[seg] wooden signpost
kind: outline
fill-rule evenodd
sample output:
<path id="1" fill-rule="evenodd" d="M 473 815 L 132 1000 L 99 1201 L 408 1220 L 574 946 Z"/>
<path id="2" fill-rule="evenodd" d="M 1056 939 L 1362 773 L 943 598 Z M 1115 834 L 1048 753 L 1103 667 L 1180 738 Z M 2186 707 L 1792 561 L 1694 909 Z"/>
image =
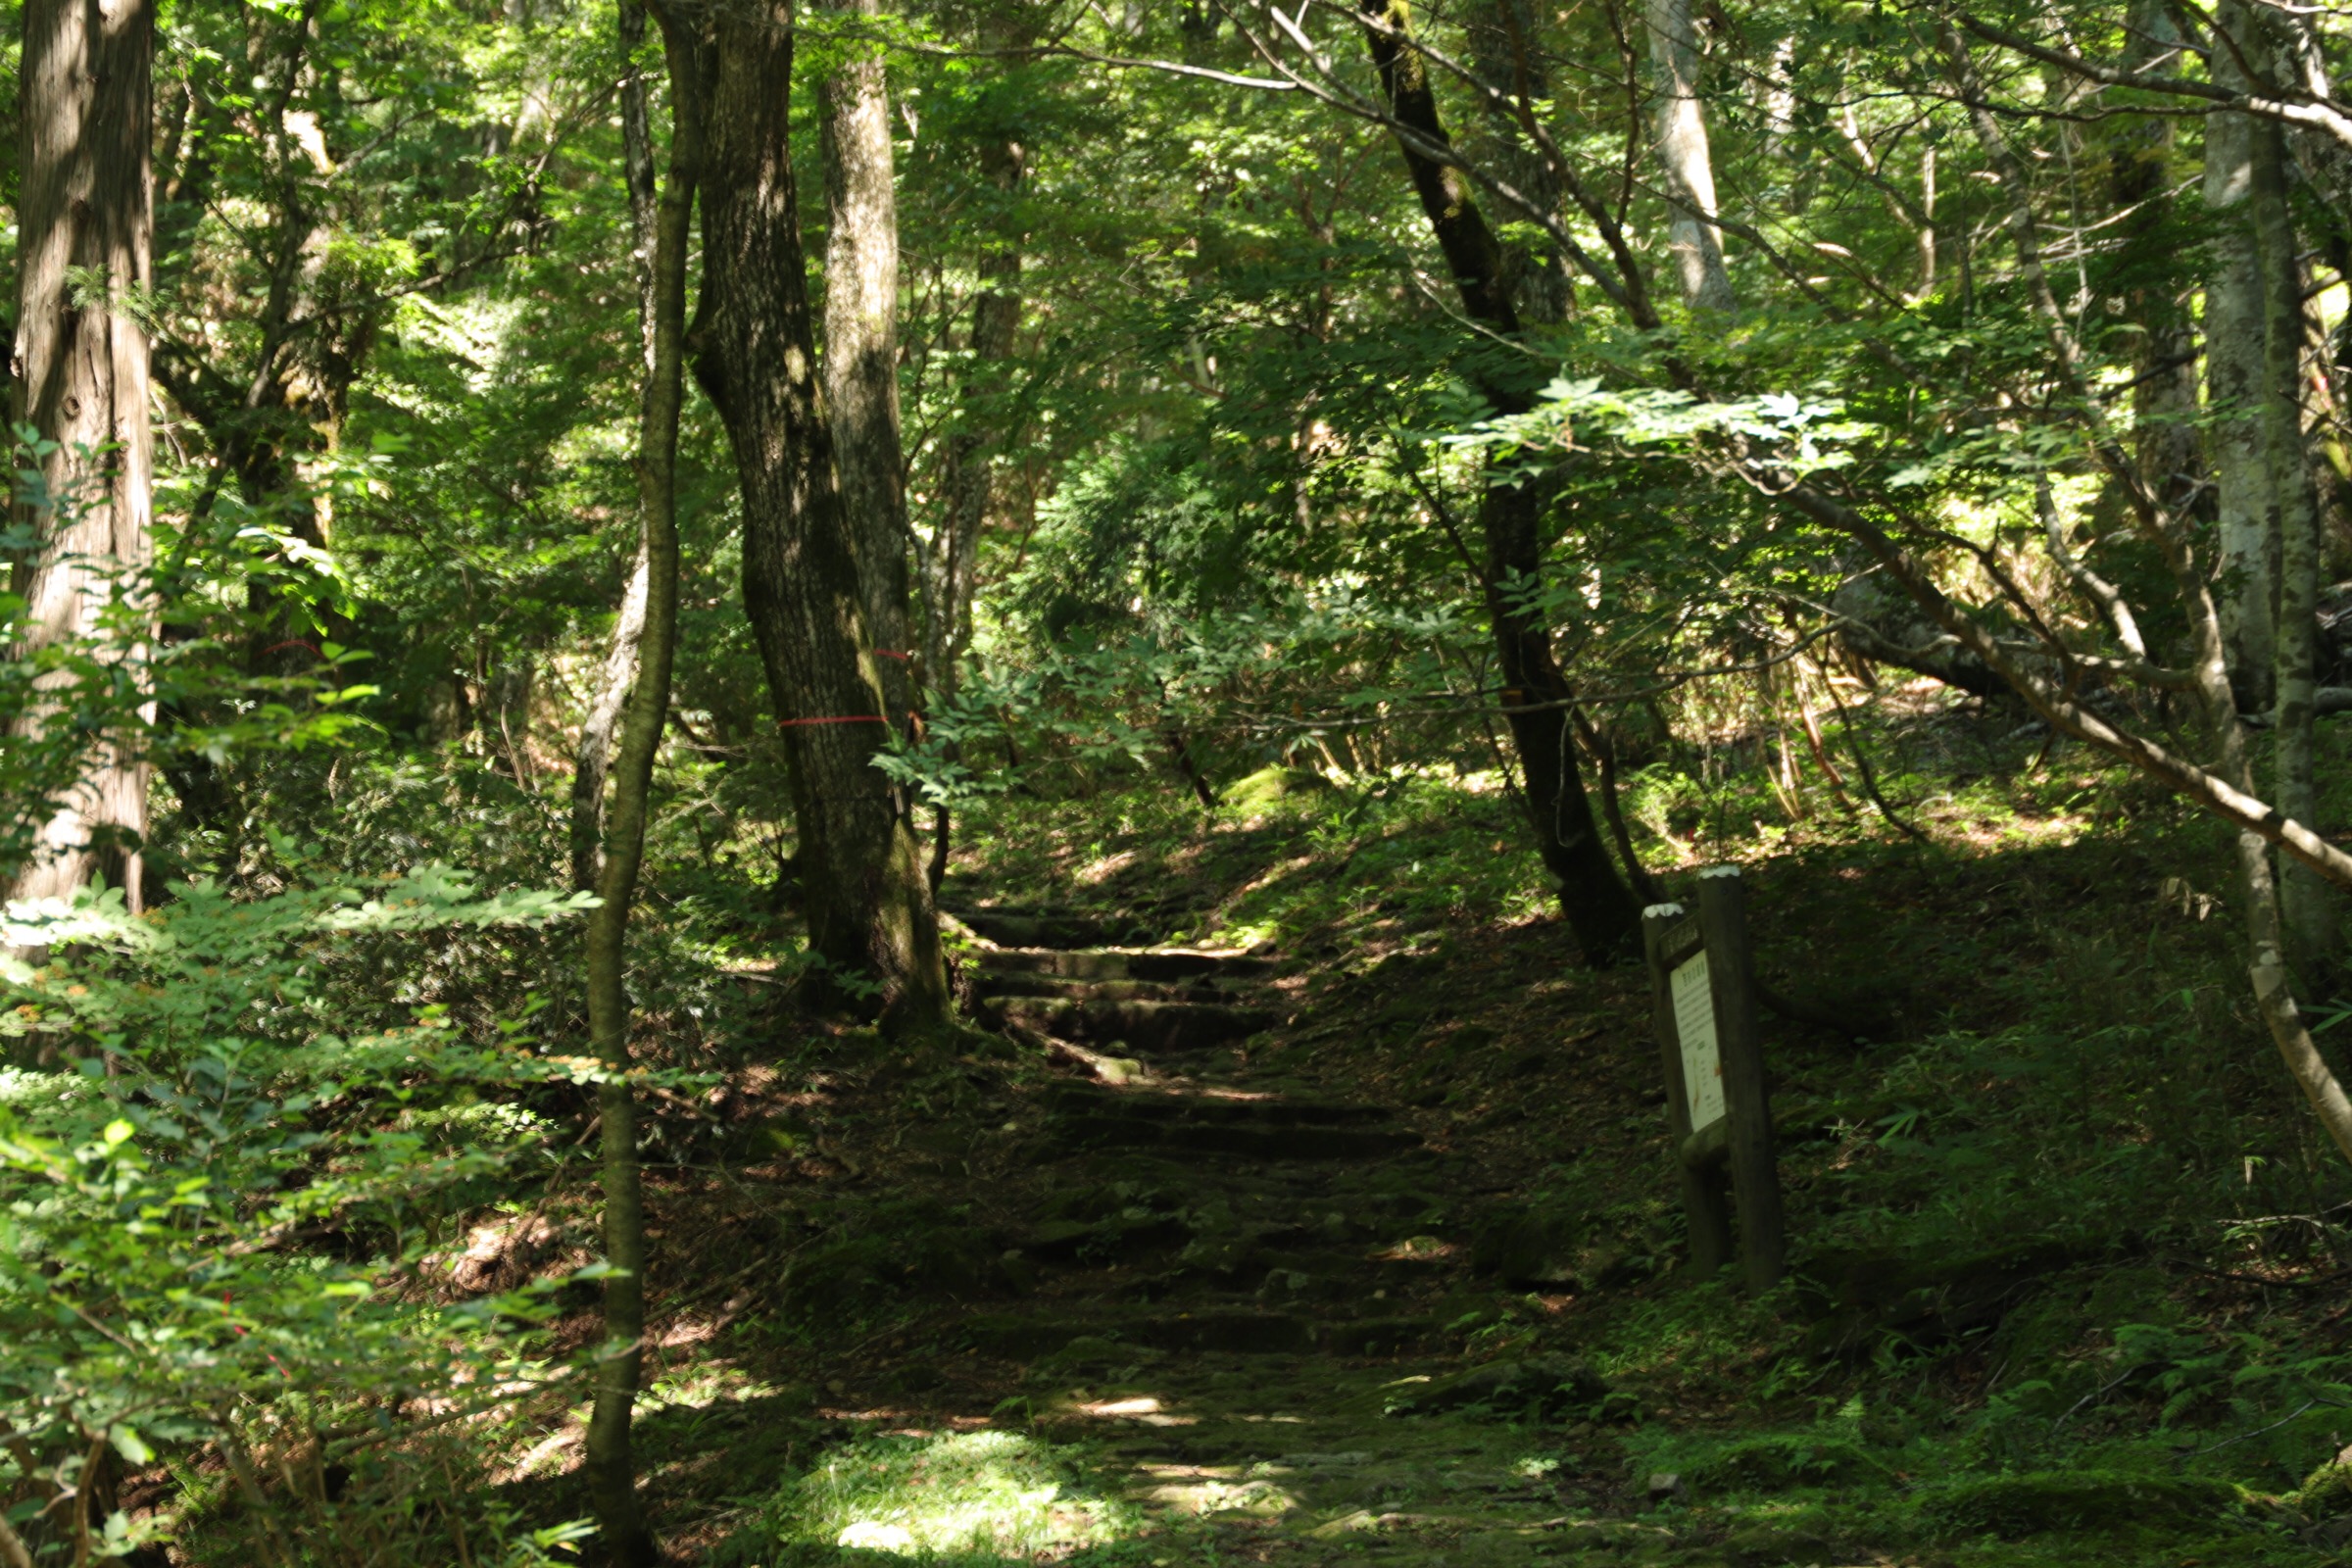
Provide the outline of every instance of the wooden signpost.
<path id="1" fill-rule="evenodd" d="M 1643 930 L 1667 1099 L 1667 1113 L 1690 1231 L 1692 1270 L 1711 1275 L 1732 1257 L 1735 1207 L 1743 1276 L 1750 1291 L 1763 1291 L 1779 1280 L 1785 1261 L 1784 1223 L 1769 1100 L 1758 1035 L 1742 880 L 1738 866 L 1714 866 L 1698 872 L 1698 911 L 1692 916 L 1679 904 L 1661 904 L 1644 909 Z"/>

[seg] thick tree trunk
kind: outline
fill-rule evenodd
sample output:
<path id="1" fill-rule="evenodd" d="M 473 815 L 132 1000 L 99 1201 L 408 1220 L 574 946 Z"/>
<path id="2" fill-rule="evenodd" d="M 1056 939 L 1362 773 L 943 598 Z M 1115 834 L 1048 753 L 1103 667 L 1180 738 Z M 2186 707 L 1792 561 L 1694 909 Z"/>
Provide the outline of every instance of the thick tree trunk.
<path id="1" fill-rule="evenodd" d="M 909 531 L 905 492 L 896 334 L 900 266 L 889 95 L 885 64 L 878 45 L 859 45 L 823 83 L 825 171 L 830 220 L 825 267 L 824 370 L 842 500 L 858 551 L 867 628 L 882 661 L 879 671 L 893 722 L 909 718 L 915 702 L 908 644 Z M 880 0 L 837 0 L 844 13 L 871 17 L 881 13 Z"/>
<path id="2" fill-rule="evenodd" d="M 581 722 L 572 782 L 569 847 L 575 888 L 594 891 L 601 873 L 606 786 L 612 746 L 635 674 L 646 613 L 650 566 L 646 534 L 641 527 L 638 547 L 617 613 L 612 640 Z M 635 60 L 644 40 L 646 12 L 639 0 L 619 0 L 619 38 L 624 72 L 620 91 L 625 181 L 629 200 L 632 258 L 638 293 L 641 361 L 649 383 L 657 368 L 659 301 L 657 272 L 658 200 L 646 77 Z"/>
<path id="3" fill-rule="evenodd" d="M 148 410 L 149 345 L 130 302 L 150 286 L 152 235 L 152 73 L 154 15 L 151 0 L 29 0 L 24 9 L 20 99 L 19 302 L 12 367 L 14 418 L 58 445 L 40 464 L 45 498 L 19 512 L 39 547 L 15 566 L 13 588 L 26 600 L 25 651 L 101 636 L 117 593 L 143 594 L 137 578 L 149 562 L 152 443 Z M 99 872 L 122 887 L 134 908 L 140 902 L 140 843 L 147 825 L 147 769 L 132 736 L 122 731 L 97 741 L 70 797 L 56 805 L 8 893 L 16 899 L 61 896 Z M 103 279 L 104 299 L 85 298 L 92 279 Z M 38 727 L 49 715 L 37 709 L 26 721 Z"/>
<path id="4" fill-rule="evenodd" d="M 1541 858 L 1557 884 L 1562 910 L 1589 961 L 1609 963 L 1638 950 L 1639 910 L 1597 832 L 1578 765 L 1569 714 L 1574 693 L 1556 660 L 1540 603 L 1544 549 L 1544 491 L 1537 483 L 1500 483 L 1491 474 L 1480 507 L 1486 546 L 1485 590 L 1504 685 L 1504 707 L 1525 777 L 1524 799 Z M 1409 175 L 1468 315 L 1502 336 L 1516 336 L 1520 328 L 1502 251 L 1459 171 L 1400 146 Z M 1391 113 L 1428 144 L 1449 146 L 1423 62 L 1403 40 L 1408 19 L 1402 0 L 1363 0 L 1367 38 Z M 1534 405 L 1526 388 L 1498 381 L 1481 388 L 1500 413 L 1523 412 Z"/>
<path id="5" fill-rule="evenodd" d="M 587 1437 L 584 1467 L 606 1548 L 625 1568 L 649 1568 L 660 1559 L 636 1494 L 630 1422 L 641 1369 L 646 1255 L 633 1091 L 625 1075 L 630 1059 L 630 1017 L 625 986 L 625 938 L 642 860 L 652 775 L 667 716 L 676 636 L 679 557 L 676 526 L 676 436 L 683 398 L 686 271 L 693 206 L 706 143 L 703 53 L 696 33 L 665 11 L 662 20 L 670 70 L 673 129 L 668 172 L 655 217 L 644 292 L 648 367 L 641 401 L 637 458 L 645 593 L 636 656 L 612 769 L 612 796 L 586 940 L 587 996 L 592 1048 L 612 1075 L 599 1086 L 606 1260 L 614 1271 L 604 1281 L 604 1345 Z"/>
<path id="6" fill-rule="evenodd" d="M 1663 188 L 1672 208 L 1669 241 L 1687 304 L 1709 311 L 1730 311 L 1736 304 L 1724 261 L 1720 231 L 1713 220 L 1717 211 L 1709 142 L 1698 82 L 1699 54 L 1692 0 L 1645 0 L 1643 13 L 1657 93 L 1655 138 Z"/>
<path id="7" fill-rule="evenodd" d="M 2205 291 L 2204 325 L 2208 416 L 2207 457 L 2216 487 L 2222 617 L 2232 684 L 2243 709 L 2267 708 L 2272 700 L 2278 642 L 2274 599 L 2277 564 L 2271 520 L 2274 501 L 2262 409 L 2267 350 L 2261 261 L 2248 204 L 2253 184 L 2257 123 L 2247 115 L 2225 111 L 2208 116 L 2205 131 L 2204 203 L 2219 220 Z M 2230 86 L 2242 76 L 2232 51 L 2219 47 L 2212 52 L 2217 82 Z M 2241 18 L 2243 9 L 2229 5 L 2222 14 Z"/>
<path id="8" fill-rule="evenodd" d="M 718 14 L 705 186 L 705 280 L 693 353 L 695 371 L 726 424 L 736 456 L 744 503 L 744 588 L 747 607 L 790 755 L 810 950 L 841 977 L 877 987 L 886 1031 L 928 1035 L 951 1024 L 951 1006 L 934 912 L 904 796 L 873 763 L 889 735 L 886 698 L 867 627 L 856 548 L 843 513 L 830 427 L 819 384 L 791 161 L 789 92 L 794 43 L 790 0 L 762 0 Z"/>

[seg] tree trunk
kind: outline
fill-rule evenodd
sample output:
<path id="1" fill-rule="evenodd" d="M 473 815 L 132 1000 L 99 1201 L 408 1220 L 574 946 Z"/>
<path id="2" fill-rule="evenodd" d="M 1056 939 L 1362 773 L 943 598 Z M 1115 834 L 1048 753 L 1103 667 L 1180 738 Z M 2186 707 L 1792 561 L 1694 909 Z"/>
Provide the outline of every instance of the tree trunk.
<path id="1" fill-rule="evenodd" d="M 12 366 L 15 419 L 58 446 L 39 462 L 45 497 L 17 513 L 38 541 L 37 551 L 15 564 L 12 586 L 25 601 L 24 653 L 107 634 L 107 608 L 120 592 L 144 597 L 137 577 L 150 560 L 152 443 L 148 410 L 149 346 L 130 302 L 150 286 L 152 235 L 152 74 L 154 13 L 150 0 L 29 0 L 24 9 L 20 96 L 19 301 Z M 96 742 L 70 796 L 56 804 L 8 891 L 16 899 L 62 896 L 99 872 L 115 882 L 138 908 L 148 772 L 133 736 L 122 729 Z M 103 280 L 104 299 L 87 298 L 92 279 Z M 136 647 L 115 654 L 135 663 L 144 656 Z M 26 722 L 37 728 L 49 716 L 37 708 Z"/>
<path id="2" fill-rule="evenodd" d="M 612 773 L 612 798 L 586 942 L 587 996 L 592 1046 L 611 1075 L 599 1087 L 606 1260 L 613 1271 L 604 1280 L 604 1345 L 587 1437 L 584 1468 L 607 1550 L 626 1568 L 649 1568 L 660 1560 L 636 1494 L 630 1421 L 641 1368 L 646 1254 L 633 1093 L 628 1080 L 630 1018 L 625 986 L 625 938 L 642 860 L 652 774 L 667 717 L 677 620 L 676 452 L 683 384 L 685 280 L 693 204 L 703 161 L 706 120 L 700 41 L 669 10 L 661 14 L 670 70 L 673 127 L 668 176 L 660 195 L 646 290 L 649 362 L 641 402 L 637 462 L 646 590 L 635 678 L 630 682 Z"/>
<path id="3" fill-rule="evenodd" d="M 650 566 L 643 527 L 616 618 L 613 638 L 582 720 L 572 783 L 569 842 L 574 887 L 593 892 L 601 874 L 606 784 L 612 741 L 635 674 L 646 612 Z M 646 12 L 639 0 L 619 0 L 619 35 L 624 73 L 620 92 L 625 182 L 629 199 L 632 258 L 637 285 L 641 358 L 649 381 L 656 371 L 659 302 L 657 283 L 658 201 L 647 86 L 636 58 L 644 40 Z"/>
<path id="4" fill-rule="evenodd" d="M 1698 85 L 1699 55 L 1692 0 L 1644 0 L 1644 20 L 1658 94 L 1655 138 L 1664 191 L 1672 208 L 1669 241 L 1687 304 L 1708 311 L 1731 311 L 1736 305 L 1724 261 L 1720 231 L 1713 221 L 1717 209 L 1709 142 Z"/>
<path id="5" fill-rule="evenodd" d="M 837 977 L 877 987 L 884 1028 L 894 1034 L 929 1034 L 949 1026 L 952 1012 L 935 916 L 905 799 L 874 764 L 890 735 L 885 693 L 867 629 L 856 548 L 844 516 L 828 418 L 818 379 L 791 160 L 789 91 L 794 43 L 790 0 L 760 0 L 717 15 L 704 210 L 706 276 L 694 334 L 693 368 L 730 433 L 744 501 L 744 593 L 791 762 L 810 950 Z"/>
<path id="6" fill-rule="evenodd" d="M 2203 201 L 2219 220 L 2205 292 L 2204 326 L 2209 428 L 2207 458 L 2215 480 L 2223 623 L 2232 683 L 2241 709 L 2267 708 L 2273 697 L 2278 636 L 2273 598 L 2277 566 L 2271 524 L 2273 490 L 2261 407 L 2267 369 L 2261 260 L 2249 211 L 2257 125 L 2250 115 L 2219 111 L 2206 119 Z M 2212 50 L 2215 77 L 2221 85 L 2242 85 L 2242 74 L 2230 50 Z M 2231 5 L 2222 15 L 2241 19 L 2234 30 L 2244 35 L 2242 8 Z"/>
<path id="7" fill-rule="evenodd" d="M 1502 483 L 1491 469 L 1480 507 L 1485 539 L 1485 593 L 1504 686 L 1504 707 L 1525 777 L 1524 800 L 1541 858 L 1557 884 L 1562 909 L 1589 962 L 1608 964 L 1638 950 L 1640 914 L 1597 831 L 1578 767 L 1571 727 L 1572 689 L 1557 662 L 1540 602 L 1544 548 L 1544 489 L 1534 482 Z M 1406 168 L 1468 315 L 1501 336 L 1517 336 L 1520 327 L 1501 250 L 1459 171 L 1400 145 Z M 1430 145 L 1449 146 L 1423 62 L 1404 40 L 1408 15 L 1401 0 L 1363 0 L 1367 39 L 1392 115 Z M 1535 402 L 1526 387 L 1496 379 L 1480 388 L 1500 413 L 1526 412 Z"/>
<path id="8" fill-rule="evenodd" d="M 2320 541 L 2318 505 L 2302 426 L 2303 273 L 2287 190 L 2285 140 L 2276 122 L 2255 125 L 2249 201 L 2258 242 L 2264 312 L 2264 366 L 2262 418 L 2276 523 L 2278 575 L 2274 733 L 2274 802 L 2279 812 L 2315 828 L 2319 826 L 2314 734 Z M 2278 881 L 2285 957 L 2307 986 L 2321 985 L 2334 954 L 2335 896 L 2317 871 L 2290 858 L 2280 868 Z"/>
<path id="9" fill-rule="evenodd" d="M 1484 85 L 1507 99 L 1522 113 L 1543 116 L 1552 100 L 1552 90 L 1541 42 L 1537 13 L 1530 0 L 1490 0 L 1468 18 L 1468 36 L 1477 73 Z M 1512 283 L 1515 307 L 1524 322 L 1547 326 L 1565 321 L 1573 305 L 1573 290 L 1564 260 L 1554 245 L 1540 241 L 1532 255 L 1525 246 L 1505 242 L 1505 267 Z M 1561 204 L 1558 177 L 1546 159 L 1530 146 L 1515 116 L 1495 110 L 1483 119 L 1492 138 L 1491 164 L 1541 212 L 1523 215 L 1533 222 L 1557 218 Z"/>
<path id="10" fill-rule="evenodd" d="M 1509 485 L 1489 481 L 1482 496 L 1481 518 L 1485 539 L 1485 597 L 1497 649 L 1505 715 L 1520 759 L 1524 781 L 1523 796 L 1541 858 L 1555 882 L 1563 913 L 1590 962 L 1599 965 L 1627 956 L 1639 943 L 1639 908 L 1612 861 L 1596 826 L 1579 769 L 1572 729 L 1574 691 L 1556 661 L 1550 630 L 1531 591 L 1540 585 L 1543 563 L 1543 493 L 1535 484 Z"/>
<path id="11" fill-rule="evenodd" d="M 879 44 L 858 44 L 823 83 L 823 139 L 830 224 L 825 265 L 824 370 L 842 501 L 858 551 L 867 628 L 882 661 L 878 670 L 893 722 L 912 716 L 914 690 L 908 648 L 908 555 L 911 540 L 905 494 L 896 333 L 900 265 L 888 83 Z M 838 11 L 866 18 L 881 14 L 880 0 L 836 0 Z"/>

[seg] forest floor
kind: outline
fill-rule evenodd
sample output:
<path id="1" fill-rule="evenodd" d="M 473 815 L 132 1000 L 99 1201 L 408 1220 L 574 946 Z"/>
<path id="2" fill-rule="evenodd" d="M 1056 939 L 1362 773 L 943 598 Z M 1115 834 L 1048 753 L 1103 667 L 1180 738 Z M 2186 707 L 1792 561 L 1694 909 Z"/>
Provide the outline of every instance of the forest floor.
<path id="1" fill-rule="evenodd" d="M 779 1021 L 683 1119 L 653 1184 L 658 1373 L 640 1424 L 649 1492 L 678 1562 L 1070 1560 L 1147 1568 L 1220 1562 L 1846 1564 L 2253 1564 L 2334 1560 L 2348 1530 L 2341 1485 L 2304 1479 L 2352 1438 L 2339 1178 L 2238 995 L 2211 836 L 2109 777 L 2046 769 L 2034 787 L 1949 785 L 1925 804 L 1929 845 L 1827 808 L 1809 829 L 1714 837 L 1661 806 L 1658 827 L 1688 833 L 1682 866 L 1744 859 L 1764 979 L 1853 1020 L 1846 1030 L 1768 1023 L 1794 1256 L 1790 1282 L 1762 1298 L 1684 1272 L 1644 974 L 1579 968 L 1515 848 L 1507 800 L 1456 786 L 1360 799 L 1270 775 L 1212 820 L 1162 802 L 1003 803 L 942 900 L 962 918 L 958 965 L 977 1012 L 1003 1034 L 955 1060 L 886 1054 L 869 1034 Z M 534 1513 L 564 1506 L 574 1425 L 514 1472 Z"/>

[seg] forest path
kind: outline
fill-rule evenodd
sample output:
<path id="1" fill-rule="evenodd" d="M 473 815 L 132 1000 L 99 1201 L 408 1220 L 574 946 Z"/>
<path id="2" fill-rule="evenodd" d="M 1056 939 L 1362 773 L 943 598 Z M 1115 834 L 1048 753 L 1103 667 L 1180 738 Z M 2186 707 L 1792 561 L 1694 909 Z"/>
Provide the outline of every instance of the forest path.
<path id="1" fill-rule="evenodd" d="M 1466 1342 L 1494 1317 L 1494 1288 L 1470 1280 L 1464 1220 L 1477 1206 L 1481 1167 L 1416 1129 L 1411 1111 L 1338 1084 L 1286 1077 L 1250 1049 L 1255 1032 L 1284 1023 L 1294 998 L 1279 959 L 1174 948 L 1081 946 L 1103 928 L 1051 917 L 973 915 L 979 935 L 1003 940 L 973 955 L 976 1000 L 987 1022 L 1049 1045 L 1062 1074 L 1039 1095 L 1045 1116 L 1028 1140 L 1027 1200 L 1012 1267 L 1035 1280 L 1019 1308 L 972 1311 L 956 1326 L 999 1411 L 1078 1449 L 1092 1487 L 1139 1505 L 1171 1554 L 1304 1563 L 1338 1558 L 1485 1564 L 1599 1553 L 1611 1562 L 1675 1547 L 1669 1532 L 1631 1519 L 1613 1442 L 1583 1414 L 1606 1393 L 1570 1362 L 1503 1359 L 1464 1373 Z M 1541 1412 L 1544 1431 L 1513 1423 Z"/>

